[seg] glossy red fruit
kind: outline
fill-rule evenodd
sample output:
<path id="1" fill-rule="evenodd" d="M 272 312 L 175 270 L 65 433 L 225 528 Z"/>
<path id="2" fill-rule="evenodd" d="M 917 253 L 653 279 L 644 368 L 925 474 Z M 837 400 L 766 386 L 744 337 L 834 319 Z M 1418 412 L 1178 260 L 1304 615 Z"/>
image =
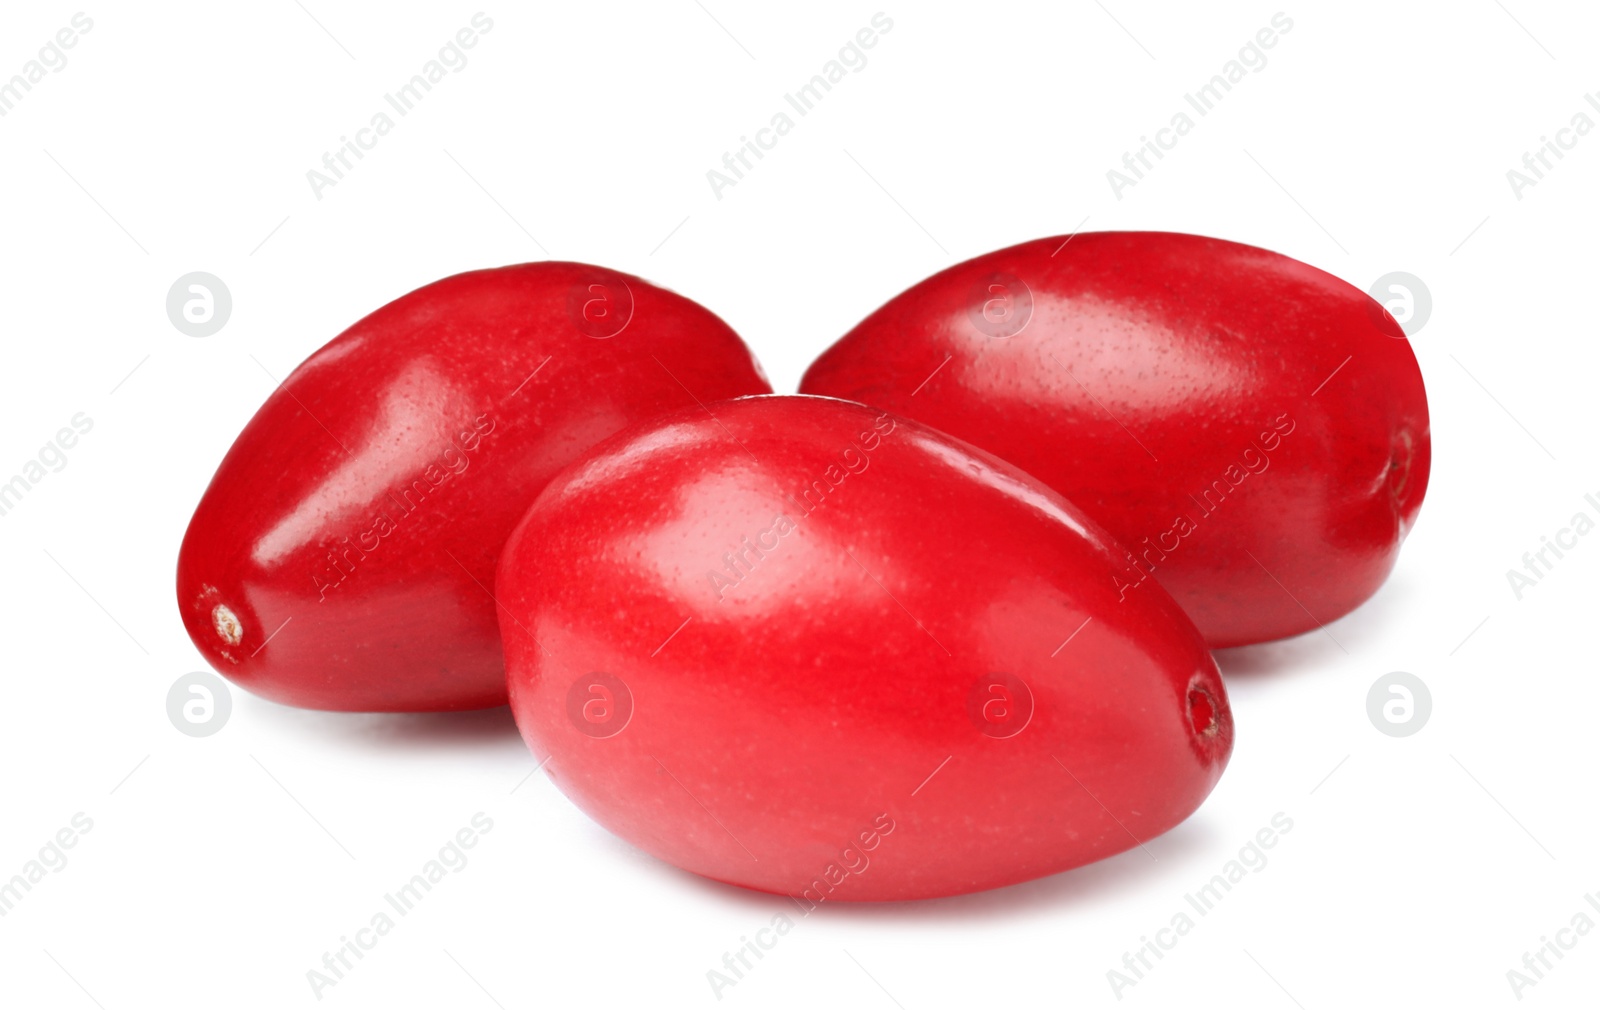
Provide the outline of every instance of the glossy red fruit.
<path id="1" fill-rule="evenodd" d="M 1113 580 L 1122 552 L 1064 499 L 1010 465 L 929 428 L 841 400 L 788 396 L 747 398 L 674 415 L 619 435 L 551 481 L 507 543 L 497 578 L 513 713 L 524 736 L 562 790 L 608 829 L 669 863 L 718 880 L 814 902 L 924 898 L 996 887 L 1050 874 L 1127 849 L 1182 822 L 1213 788 L 1231 751 L 1232 725 L 1223 685 L 1198 631 L 1159 587 L 1120 601 Z"/>
<path id="2" fill-rule="evenodd" d="M 1179 601 L 1214 647 L 1241 645 L 1303 633 L 1344 615 L 1372 595 L 1385 579 L 1421 504 L 1430 469 L 1428 408 L 1417 361 L 1399 325 L 1365 293 L 1311 266 L 1259 248 L 1186 234 L 1104 232 L 1040 240 L 990 253 L 938 273 L 892 299 L 824 353 L 805 375 L 800 391 L 853 399 L 921 420 L 999 455 L 1066 495 L 1125 545 L 1119 578 L 1130 598 L 1146 591 L 1151 575 Z"/>
<path id="3" fill-rule="evenodd" d="M 695 402 L 770 390 L 749 350 L 721 320 L 694 302 L 630 276 L 584 264 L 547 262 L 460 274 L 423 287 L 379 309 L 317 351 L 289 376 L 249 422 L 224 459 L 194 514 L 178 557 L 178 599 L 186 629 L 215 669 L 254 693 L 294 705 L 335 710 L 410 711 L 475 708 L 506 703 L 503 663 L 491 589 L 496 559 L 507 535 L 551 475 L 588 448 L 631 422 Z"/>

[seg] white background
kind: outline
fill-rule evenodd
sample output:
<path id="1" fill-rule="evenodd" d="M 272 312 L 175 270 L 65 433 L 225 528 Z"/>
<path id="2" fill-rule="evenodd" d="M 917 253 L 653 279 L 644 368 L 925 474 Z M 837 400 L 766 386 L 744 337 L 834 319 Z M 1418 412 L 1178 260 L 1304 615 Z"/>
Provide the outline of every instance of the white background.
<path id="1" fill-rule="evenodd" d="M 741 183 L 715 198 L 705 176 L 880 10 L 843 1 L 761 6 L 724 0 L 485 6 L 494 29 L 344 180 L 315 199 L 305 174 L 472 19 L 474 4 L 271 2 L 87 7 L 95 26 L 0 122 L 0 479 L 8 479 L 80 410 L 95 427 L 0 523 L 4 673 L 0 723 L 0 879 L 15 873 L 79 811 L 94 827 L 0 923 L 0 1005 L 122 1008 L 316 1005 L 306 975 L 479 810 L 495 821 L 461 872 L 452 875 L 320 1001 L 327 1006 L 1117 1006 L 1107 974 L 1280 811 L 1295 825 L 1255 872 L 1120 1000 L 1127 1006 L 1513 1006 L 1507 970 L 1573 919 L 1600 885 L 1595 763 L 1597 536 L 1588 537 L 1518 601 L 1504 574 L 1600 495 L 1594 440 L 1597 130 L 1518 200 L 1505 173 L 1576 114 L 1599 85 L 1600 11 L 1548 2 L 1135 5 L 1127 0 L 886 7 L 893 30 Z M 1395 269 L 1423 278 L 1435 307 L 1413 340 L 1430 393 L 1433 483 L 1395 574 L 1373 601 L 1321 634 L 1222 655 L 1239 730 L 1231 767 L 1199 813 L 1142 851 L 1001 892 L 901 906 L 830 906 L 803 920 L 718 1003 L 705 974 L 787 904 L 684 875 L 608 836 L 538 775 L 505 710 L 449 717 L 350 716 L 292 710 L 234 691 L 232 720 L 214 737 L 191 740 L 168 723 L 164 698 L 176 677 L 205 666 L 181 629 L 171 587 L 179 538 L 215 464 L 279 376 L 358 317 L 418 285 L 463 270 L 551 256 L 633 271 L 707 304 L 749 339 L 781 392 L 829 342 L 905 285 L 972 254 L 1080 227 L 1193 231 L 1257 244 L 1306 260 L 1362 287 Z M 1143 182 L 1115 197 L 1105 175 L 1282 9 L 1295 27 Z M 215 337 L 182 336 L 164 314 L 166 289 L 194 269 L 218 274 L 233 292 L 233 317 Z M 1432 721 L 1409 739 L 1380 735 L 1364 711 L 1372 681 L 1394 669 L 1417 673 L 1432 690 Z M 43 1 L 0 12 L 0 79 L 17 72 L 79 8 Z M 1521 995 L 1526 1006 L 1571 1007 L 1600 988 L 1600 930 Z"/>

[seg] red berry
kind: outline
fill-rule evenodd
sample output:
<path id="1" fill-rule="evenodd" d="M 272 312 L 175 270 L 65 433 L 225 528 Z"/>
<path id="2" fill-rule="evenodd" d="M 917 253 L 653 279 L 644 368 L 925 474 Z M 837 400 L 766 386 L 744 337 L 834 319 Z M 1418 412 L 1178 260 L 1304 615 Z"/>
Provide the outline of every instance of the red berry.
<path id="1" fill-rule="evenodd" d="M 216 670 L 255 693 L 289 704 L 322 709 L 406 711 L 487 707 L 505 703 L 503 663 L 491 591 L 496 557 L 508 533 L 550 476 L 595 443 L 637 420 L 695 402 L 770 390 L 749 350 L 721 320 L 692 301 L 624 274 L 576 263 L 537 263 L 456 275 L 419 289 L 381 308 L 314 353 L 272 394 L 234 443 L 200 502 L 183 541 L 178 568 L 178 602 L 190 637 Z"/>
<path id="2" fill-rule="evenodd" d="M 1012 466 L 928 427 L 842 400 L 795 396 L 746 398 L 678 413 L 617 435 L 551 481 L 507 543 L 497 577 L 513 713 L 527 742 L 563 791 L 609 830 L 672 864 L 718 880 L 816 901 L 912 899 L 981 890 L 1050 874 L 1136 846 L 1184 820 L 1213 788 L 1232 750 L 1232 724 L 1223 683 L 1198 631 L 1159 586 L 1119 600 L 1120 549 L 1066 500 Z"/>
<path id="3" fill-rule="evenodd" d="M 800 391 L 853 399 L 933 425 L 1009 460 L 1068 497 L 1126 547 L 1119 576 L 1131 597 L 1157 581 L 1180 602 L 1214 647 L 1240 645 L 1302 633 L 1346 614 L 1373 594 L 1389 573 L 1423 499 L 1430 463 L 1428 410 L 1418 364 L 1400 326 L 1368 295 L 1333 276 L 1282 255 L 1237 243 L 1183 234 L 1105 232 L 1039 240 L 980 256 L 928 278 L 889 301 L 822 355 L 808 370 Z"/>

